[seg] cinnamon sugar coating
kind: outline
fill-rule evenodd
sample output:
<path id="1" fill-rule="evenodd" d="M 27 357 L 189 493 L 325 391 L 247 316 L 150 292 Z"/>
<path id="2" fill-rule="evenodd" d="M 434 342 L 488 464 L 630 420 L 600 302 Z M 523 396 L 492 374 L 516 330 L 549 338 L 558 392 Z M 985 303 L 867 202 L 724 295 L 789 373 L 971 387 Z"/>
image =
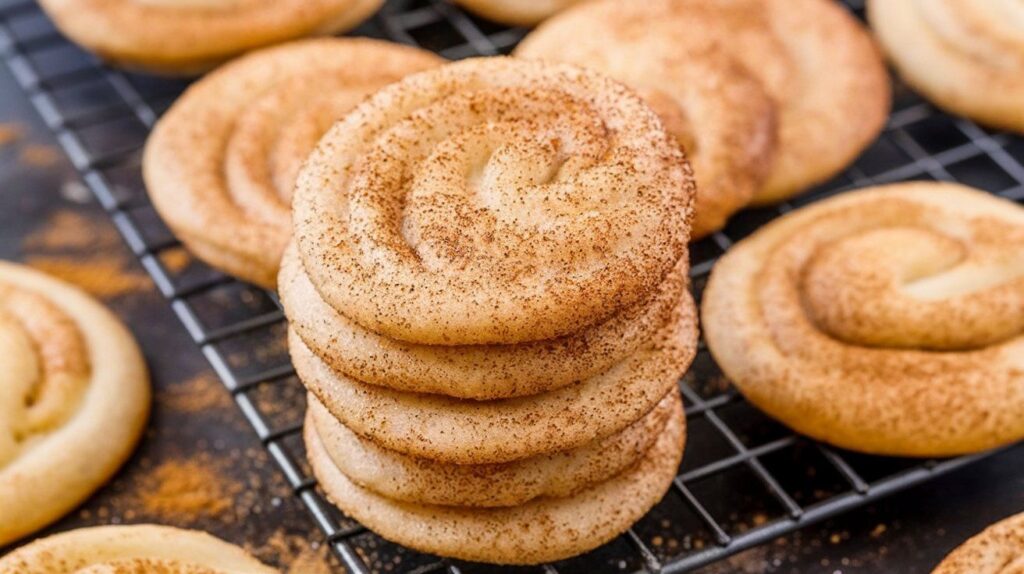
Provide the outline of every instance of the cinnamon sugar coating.
<path id="1" fill-rule="evenodd" d="M 271 574 L 275 572 L 247 554 L 242 549 L 202 532 L 154 525 L 134 525 L 130 526 L 105 526 L 78 529 L 43 538 L 16 550 L 0 559 L 0 574 Z"/>
<path id="2" fill-rule="evenodd" d="M 1024 512 L 1007 518 L 987 528 L 982 532 L 966 541 L 942 561 L 932 574 L 1019 574 L 1024 571 Z"/>
<path id="3" fill-rule="evenodd" d="M 335 38 L 299 41 L 249 54 L 220 68 L 190 87 L 161 119 L 147 142 L 143 164 L 146 186 L 156 209 L 178 237 L 198 256 L 215 267 L 259 285 L 274 289 L 280 258 L 291 234 L 290 208 L 292 191 L 300 166 L 326 129 L 373 91 L 408 74 L 441 64 L 441 59 L 426 51 L 376 40 Z"/>
<path id="4" fill-rule="evenodd" d="M 75 288 L 39 272 L 12 263 L 0 262 L 0 355 L 5 359 L 0 378 L 0 545 L 10 543 L 62 517 L 105 483 L 130 455 L 143 430 L 148 413 L 150 393 L 148 377 L 142 356 L 132 337 L 118 320 L 97 302 Z"/>
<path id="5" fill-rule="evenodd" d="M 39 3 L 66 36 L 110 62 L 151 72 L 178 75 L 192 75 L 201 73 L 244 52 L 308 36 L 328 35 L 345 31 L 355 26 L 378 10 L 383 0 L 191 0 L 184 2 L 177 0 L 43 0 Z"/>
<path id="6" fill-rule="evenodd" d="M 633 92 L 609 79 L 574 67 L 502 58 L 465 60 L 410 77 L 375 94 L 325 134 L 300 174 L 293 206 L 295 234 L 304 269 L 325 302 L 365 328 L 390 338 L 425 344 L 510 344 L 560 337 L 600 323 L 651 296 L 686 250 L 694 189 L 690 169 L 652 111 Z"/>
<path id="7" fill-rule="evenodd" d="M 1013 203 L 960 185 L 914 182 L 845 193 L 784 216 L 733 247 L 715 266 L 703 300 L 703 324 L 709 349 L 738 388 L 757 406 L 800 432 L 845 448 L 879 454 L 914 456 L 946 456 L 989 449 L 1024 438 L 1024 262 L 1024 210 Z"/>
<path id="8" fill-rule="evenodd" d="M 1024 6 L 1013 0 L 873 0 L 868 2 L 868 20 L 894 66 L 907 83 L 938 106 L 990 126 L 1024 133 Z"/>
<path id="9" fill-rule="evenodd" d="M 329 498 L 347 513 L 385 538 L 418 550 L 467 560 L 506 564 L 534 564 L 567 558 L 593 549 L 621 534 L 661 499 L 677 473 L 685 440 L 685 416 L 677 404 L 664 431 L 636 465 L 607 480 L 566 498 L 539 498 L 523 505 L 503 508 L 471 508 L 410 503 L 391 500 L 356 485 L 333 465 L 312 425 L 307 425 L 305 436 L 314 472 Z"/>

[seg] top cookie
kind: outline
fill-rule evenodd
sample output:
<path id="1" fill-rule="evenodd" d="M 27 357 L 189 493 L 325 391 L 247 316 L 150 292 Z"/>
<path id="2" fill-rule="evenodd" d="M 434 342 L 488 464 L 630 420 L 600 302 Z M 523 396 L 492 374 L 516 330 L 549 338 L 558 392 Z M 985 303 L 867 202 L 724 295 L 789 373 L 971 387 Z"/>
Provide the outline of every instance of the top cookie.
<path id="1" fill-rule="evenodd" d="M 893 63 L 905 81 L 939 106 L 991 126 L 1024 132 L 1024 3 L 1014 0 L 873 0 L 868 2 L 869 21 Z"/>
<path id="2" fill-rule="evenodd" d="M 201 73 L 242 52 L 310 35 L 324 35 L 348 30 L 374 13 L 383 4 L 380 0 L 41 0 L 41 5 L 65 35 L 109 61 L 154 72 L 177 74 Z"/>
<path id="3" fill-rule="evenodd" d="M 101 486 L 130 455 L 143 430 L 148 413 L 150 395 L 149 382 L 143 359 L 130 333 L 105 308 L 79 290 L 32 269 L 0 261 L 0 353 L 4 366 L 0 374 L 0 547 L 61 518 Z"/>
<path id="4" fill-rule="evenodd" d="M 331 129 L 319 143 L 299 177 L 293 207 L 295 236 L 304 268 L 324 301 L 367 328 L 395 339 L 432 344 L 514 343 L 558 337 L 594 325 L 649 297 L 685 253 L 694 191 L 690 168 L 652 110 L 629 89 L 603 76 L 570 66 L 502 58 L 467 60 L 409 77 L 377 93 Z"/>
<path id="5" fill-rule="evenodd" d="M 890 88 L 883 62 L 867 31 L 838 3 L 831 0 L 653 0 L 641 2 L 598 1 L 570 9 L 535 32 L 543 36 L 548 25 L 564 30 L 558 48 L 547 42 L 544 49 L 526 47 L 537 57 L 573 55 L 573 61 L 586 65 L 577 55 L 584 50 L 605 59 L 622 45 L 649 46 L 654 58 L 704 58 L 709 51 L 723 52 L 739 63 L 759 80 L 777 106 L 778 144 L 772 169 L 765 184 L 754 194 L 753 203 L 760 204 L 782 200 L 832 177 L 852 161 L 879 133 L 888 115 Z M 654 85 L 670 96 L 680 88 L 665 90 L 662 82 L 671 82 L 671 77 L 633 79 L 641 89 Z"/>

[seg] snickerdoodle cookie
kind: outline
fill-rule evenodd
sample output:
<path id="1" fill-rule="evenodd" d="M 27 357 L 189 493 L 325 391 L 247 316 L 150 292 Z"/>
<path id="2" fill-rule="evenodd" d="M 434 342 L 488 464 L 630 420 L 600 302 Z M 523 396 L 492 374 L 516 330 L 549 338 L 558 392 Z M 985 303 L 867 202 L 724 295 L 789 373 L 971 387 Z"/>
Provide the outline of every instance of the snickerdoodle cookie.
<path id="1" fill-rule="evenodd" d="M 273 289 L 280 260 L 291 233 L 290 200 L 298 170 L 324 131 L 370 93 L 410 73 L 441 64 L 440 58 L 419 49 L 368 39 L 331 38 L 301 41 L 256 52 L 225 65 L 190 87 L 161 119 L 147 142 L 143 165 L 146 186 L 157 210 L 174 232 L 197 256 L 215 267 L 259 285 Z"/>
<path id="2" fill-rule="evenodd" d="M 952 183 L 914 182 L 850 192 L 811 205 L 780 218 L 734 246 L 716 263 L 703 299 L 703 325 L 710 350 L 735 385 L 757 406 L 800 432 L 844 448 L 878 454 L 914 456 L 946 456 L 989 449 L 1024 438 L 1024 252 L 1024 209 L 1009 201 Z"/>
<path id="3" fill-rule="evenodd" d="M 509 25 L 522 26 L 534 25 L 564 9 L 583 0 L 455 0 L 453 1 L 468 10 L 485 18 Z"/>
<path id="4" fill-rule="evenodd" d="M 262 564 L 242 549 L 203 532 L 153 525 L 91 527 L 69 531 L 44 538 L 14 551 L 0 559 L 0 574 L 86 574 L 115 573 L 220 574 L 275 574 L 274 570 Z"/>
<path id="5" fill-rule="evenodd" d="M 63 516 L 105 483 L 129 456 L 142 433 L 148 415 L 150 390 L 147 371 L 141 354 L 131 334 L 110 312 L 78 289 L 38 272 L 12 263 L 0 262 L 0 352 L 4 365 L 0 378 L 0 546 L 41 528 Z"/>
<path id="6" fill-rule="evenodd" d="M 1018 574 L 1024 571 L 1024 514 L 1019 514 L 1005 519 L 993 525 L 968 540 L 956 549 L 934 570 L 932 574 Z"/>
<path id="7" fill-rule="evenodd" d="M 381 0 L 42 0 L 40 4 L 66 36 L 110 62 L 153 72 L 172 74 L 199 74 L 243 52 L 307 36 L 332 34 L 352 28 L 374 13 L 383 4 Z"/>
<path id="8" fill-rule="evenodd" d="M 990 126 L 1024 132 L 1024 4 L 1016 0 L 873 0 L 868 2 L 868 17 L 872 27 L 895 67 L 906 82 L 940 107 Z"/>

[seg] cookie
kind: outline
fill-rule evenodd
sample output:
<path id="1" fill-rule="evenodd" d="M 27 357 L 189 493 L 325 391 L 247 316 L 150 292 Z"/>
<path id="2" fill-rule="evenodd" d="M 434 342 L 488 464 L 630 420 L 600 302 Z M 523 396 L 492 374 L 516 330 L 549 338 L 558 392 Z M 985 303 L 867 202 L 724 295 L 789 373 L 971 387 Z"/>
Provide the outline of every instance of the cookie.
<path id="1" fill-rule="evenodd" d="M 1011 0 L 873 0 L 868 2 L 868 19 L 881 44 L 904 81 L 938 106 L 952 113 L 965 116 L 992 127 L 1024 133 L 1024 25 L 1024 7 Z"/>
<path id="2" fill-rule="evenodd" d="M 932 574 L 1011 574 L 1024 571 L 1024 514 L 1019 514 L 1005 519 L 986 529 L 957 548 L 934 570 Z"/>
<path id="3" fill-rule="evenodd" d="M 453 0 L 460 6 L 482 17 L 498 22 L 514 26 L 530 26 L 536 24 L 560 11 L 582 0 Z"/>
<path id="4" fill-rule="evenodd" d="M 112 63 L 151 72 L 178 75 L 191 75 L 201 73 L 243 52 L 308 36 L 333 34 L 351 29 L 378 10 L 383 0 L 196 0 L 185 2 L 174 0 L 42 0 L 40 4 L 64 35 Z"/>
<path id="5" fill-rule="evenodd" d="M 239 548 L 203 532 L 153 525 L 91 527 L 60 533 L 35 541 L 0 558 L 0 574 L 73 574 L 79 572 L 141 573 L 222 574 L 275 574 L 274 570 L 262 564 Z"/>
<path id="6" fill-rule="evenodd" d="M 981 451 L 1024 439 L 1024 372 L 1020 367 L 1024 341 L 1024 209 L 1009 201 L 956 184 L 913 182 L 845 193 L 800 209 L 770 223 L 736 245 L 717 262 L 704 293 L 702 322 L 709 350 L 738 389 L 757 407 L 800 432 L 844 448 L 874 454 L 933 457 Z"/>
<path id="7" fill-rule="evenodd" d="M 161 118 L 146 144 L 142 170 L 148 192 L 161 217 L 191 251 L 212 266 L 263 287 L 274 288 L 280 259 L 291 234 L 290 204 L 292 191 L 300 166 L 325 131 L 371 92 L 408 74 L 440 64 L 442 60 L 426 51 L 376 40 L 331 38 L 300 41 L 255 52 L 225 65 L 191 86 Z"/>
<path id="8" fill-rule="evenodd" d="M 4 368 L 0 380 L 0 547 L 48 525 L 72 510 L 110 479 L 134 449 L 144 429 L 149 410 L 150 386 L 144 360 L 131 334 L 107 309 L 78 289 L 39 272 L 12 263 L 0 262 L 0 356 L 4 356 Z"/>

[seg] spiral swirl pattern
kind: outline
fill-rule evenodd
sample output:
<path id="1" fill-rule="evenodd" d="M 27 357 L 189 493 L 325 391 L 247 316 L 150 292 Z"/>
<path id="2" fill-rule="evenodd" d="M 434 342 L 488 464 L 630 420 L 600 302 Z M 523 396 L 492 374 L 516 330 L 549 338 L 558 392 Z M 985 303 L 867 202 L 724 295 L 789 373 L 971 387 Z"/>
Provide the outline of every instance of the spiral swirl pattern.
<path id="1" fill-rule="evenodd" d="M 715 267 L 702 304 L 708 347 L 740 390 L 762 409 L 801 432 L 846 448 L 881 454 L 939 456 L 982 450 L 1024 438 L 1024 368 L 1024 210 L 1011 203 L 962 186 L 919 182 L 853 192 L 815 204 L 776 221 L 734 247 Z"/>
<path id="2" fill-rule="evenodd" d="M 0 572 L 23 574 L 271 574 L 275 572 L 247 554 L 242 549 L 202 532 L 152 525 L 134 525 L 130 526 L 109 526 L 86 528 L 65 532 L 42 539 L 14 551 L 0 559 Z"/>
<path id="3" fill-rule="evenodd" d="M 440 345 L 512 343 L 554 338 L 594 325 L 649 297 L 670 273 L 686 249 L 694 184 L 687 165 L 651 110 L 635 94 L 609 79 L 572 67 L 500 58 L 464 61 L 411 77 L 379 92 L 327 132 L 300 175 L 294 200 L 294 229 L 302 264 L 323 300 L 371 331 L 399 340 Z"/>
<path id="4" fill-rule="evenodd" d="M 130 453 L 142 429 L 148 410 L 149 389 L 144 366 L 135 343 L 119 323 L 94 301 L 74 289 L 37 272 L 0 261 L 0 351 L 6 365 L 0 376 L 0 544 L 7 543 L 39 528 L 60 517 L 105 482 Z"/>
<path id="5" fill-rule="evenodd" d="M 932 574 L 1021 574 L 1024 570 L 1024 514 L 1017 514 L 992 525 L 957 548 L 934 570 Z"/>
<path id="6" fill-rule="evenodd" d="M 254 53 L 229 64 L 192 86 L 161 119 L 147 144 L 143 167 L 147 188 L 162 217 L 191 250 L 212 265 L 257 284 L 273 289 L 280 260 L 291 233 L 290 216 L 291 193 L 301 164 L 330 125 L 375 90 L 406 75 L 439 64 L 442 60 L 425 51 L 378 41 L 363 39 L 323 39 L 302 41 Z"/>
<path id="7" fill-rule="evenodd" d="M 907 82 L 941 107 L 992 126 L 1024 132 L 1024 41 L 1024 4 L 1016 0 L 873 0 L 868 3 L 871 24 L 896 67 Z"/>
<path id="8" fill-rule="evenodd" d="M 244 52 L 308 36 L 325 35 L 345 31 L 355 26 L 374 13 L 383 4 L 381 0 L 158 0 L 42 0 L 40 4 L 66 36 L 112 62 L 159 73 L 192 75 L 207 71 L 218 64 Z"/>

